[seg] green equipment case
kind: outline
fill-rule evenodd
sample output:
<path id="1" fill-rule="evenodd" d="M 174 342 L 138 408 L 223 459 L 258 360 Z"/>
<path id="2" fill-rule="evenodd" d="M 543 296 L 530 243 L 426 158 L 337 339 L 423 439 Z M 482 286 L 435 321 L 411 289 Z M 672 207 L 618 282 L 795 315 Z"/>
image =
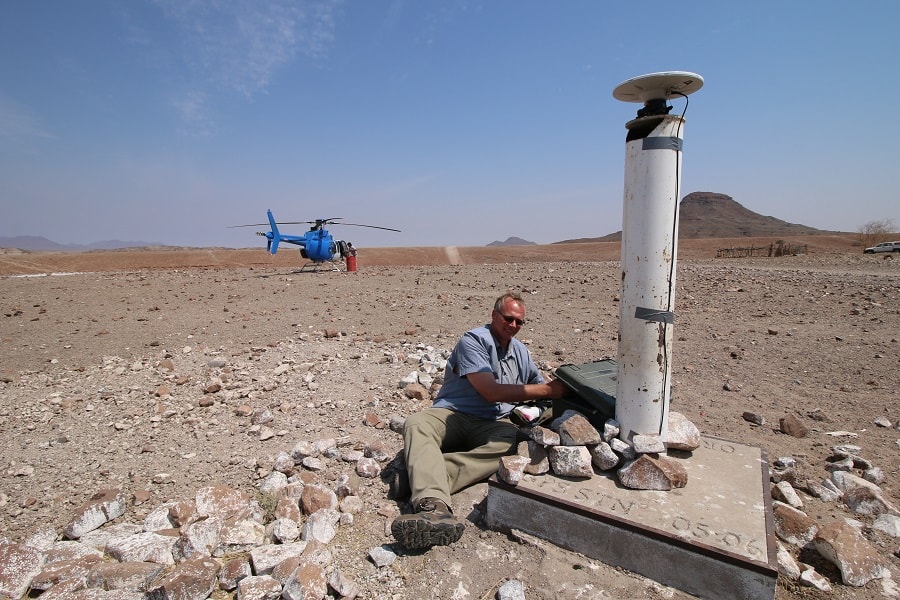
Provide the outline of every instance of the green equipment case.
<path id="1" fill-rule="evenodd" d="M 553 402 L 553 414 L 554 418 L 560 415 L 566 410 L 575 410 L 584 414 L 595 427 L 602 427 L 607 420 L 615 416 L 617 368 L 617 363 L 610 358 L 578 365 L 568 364 L 558 367 L 555 372 L 556 377 L 564 382 L 572 392 Z"/>

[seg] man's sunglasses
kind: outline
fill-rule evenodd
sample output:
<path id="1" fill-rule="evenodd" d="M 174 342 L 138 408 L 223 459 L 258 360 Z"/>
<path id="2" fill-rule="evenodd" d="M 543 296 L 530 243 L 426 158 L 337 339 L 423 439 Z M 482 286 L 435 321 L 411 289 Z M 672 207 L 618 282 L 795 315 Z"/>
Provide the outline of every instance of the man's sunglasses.
<path id="1" fill-rule="evenodd" d="M 510 324 L 515 323 L 519 327 L 525 326 L 526 321 L 523 319 L 519 319 L 512 316 L 506 315 L 498 311 L 497 311 L 500 316 L 504 319 L 506 323 Z"/>

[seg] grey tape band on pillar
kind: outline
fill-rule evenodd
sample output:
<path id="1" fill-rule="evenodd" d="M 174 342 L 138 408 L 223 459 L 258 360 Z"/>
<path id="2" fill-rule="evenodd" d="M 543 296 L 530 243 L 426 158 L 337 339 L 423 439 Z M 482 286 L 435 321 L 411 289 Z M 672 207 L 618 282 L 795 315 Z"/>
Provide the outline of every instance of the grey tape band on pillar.
<path id="1" fill-rule="evenodd" d="M 682 151 L 683 141 L 681 138 L 659 136 L 661 137 L 648 137 L 643 139 L 642 150 L 667 150 Z"/>
<path id="2" fill-rule="evenodd" d="M 641 319 L 654 322 L 661 322 L 669 324 L 674 324 L 674 312 L 640 307 L 636 307 L 635 312 L 635 318 Z"/>

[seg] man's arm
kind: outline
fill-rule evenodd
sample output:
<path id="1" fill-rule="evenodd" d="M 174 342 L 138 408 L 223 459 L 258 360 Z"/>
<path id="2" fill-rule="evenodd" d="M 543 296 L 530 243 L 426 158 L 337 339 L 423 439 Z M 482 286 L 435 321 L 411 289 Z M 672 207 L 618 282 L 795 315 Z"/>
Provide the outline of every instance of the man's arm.
<path id="1" fill-rule="evenodd" d="M 467 380 L 484 399 L 492 403 L 518 403 L 536 400 L 562 397 L 568 388 L 561 380 L 554 380 L 548 383 L 522 384 L 502 384 L 496 382 L 492 373 L 488 372 L 476 372 L 466 375 Z"/>

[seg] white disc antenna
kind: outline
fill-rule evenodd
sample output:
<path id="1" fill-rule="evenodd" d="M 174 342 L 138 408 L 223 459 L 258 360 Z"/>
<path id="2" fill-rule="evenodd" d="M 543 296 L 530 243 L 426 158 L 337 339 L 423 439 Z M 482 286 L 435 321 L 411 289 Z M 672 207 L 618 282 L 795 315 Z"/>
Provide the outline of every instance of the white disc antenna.
<path id="1" fill-rule="evenodd" d="M 685 96 L 700 89 L 703 84 L 703 78 L 696 73 L 677 71 L 647 74 L 630 79 L 618 85 L 613 91 L 613 97 L 620 101 L 642 103 L 643 107 L 637 111 L 637 118 L 650 117 L 657 117 L 668 114 L 672 107 L 667 105 L 667 100 L 673 95 Z"/>
<path id="2" fill-rule="evenodd" d="M 683 71 L 671 71 L 654 73 L 638 76 L 619 84 L 613 91 L 613 98 L 625 102 L 632 102 L 645 103 L 656 100 L 667 100 L 673 95 L 687 95 L 697 91 L 703 86 L 704 81 L 702 77 L 695 73 Z"/>

